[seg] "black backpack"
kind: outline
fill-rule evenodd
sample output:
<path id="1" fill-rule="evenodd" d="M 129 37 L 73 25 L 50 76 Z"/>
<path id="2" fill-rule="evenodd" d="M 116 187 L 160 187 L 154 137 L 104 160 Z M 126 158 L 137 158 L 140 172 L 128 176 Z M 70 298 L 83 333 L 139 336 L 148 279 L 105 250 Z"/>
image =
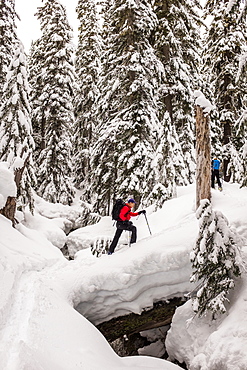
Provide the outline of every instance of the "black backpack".
<path id="1" fill-rule="evenodd" d="M 116 221 L 120 220 L 119 219 L 119 215 L 122 208 L 126 205 L 124 201 L 121 199 L 117 199 L 113 207 L 112 212 L 112 219 Z"/>

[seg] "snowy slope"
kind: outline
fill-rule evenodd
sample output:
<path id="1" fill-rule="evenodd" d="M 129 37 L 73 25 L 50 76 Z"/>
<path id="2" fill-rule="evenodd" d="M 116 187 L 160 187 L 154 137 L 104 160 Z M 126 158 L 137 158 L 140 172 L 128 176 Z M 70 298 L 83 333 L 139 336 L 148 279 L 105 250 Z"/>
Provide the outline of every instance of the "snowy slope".
<path id="1" fill-rule="evenodd" d="M 126 368 L 133 369 L 176 369 L 175 365 L 156 359 L 139 357 L 122 359 L 115 354 L 101 334 L 82 316 L 73 307 L 72 302 L 84 285 L 86 291 L 92 289 L 91 280 L 96 279 L 99 274 L 99 265 L 85 281 L 86 273 L 80 274 L 87 267 L 100 261 L 94 257 L 68 262 L 62 255 L 44 236 L 41 225 L 37 225 L 39 231 L 34 230 L 34 219 L 43 220 L 36 215 L 30 222 L 30 228 L 27 228 L 29 220 L 25 219 L 25 225 L 18 225 L 19 231 L 13 229 L 10 222 L 1 216 L 0 221 L 0 229 L 1 239 L 0 243 L 1 263 L 0 275 L 1 287 L 0 307 L 1 319 L 0 342 L 0 368 L 9 370 L 36 369 L 51 370 L 98 369 L 121 369 Z M 114 261 L 109 259 L 107 271 Z M 102 270 L 107 266 L 101 266 Z"/>
<path id="2" fill-rule="evenodd" d="M 123 246 L 111 256 L 104 256 L 97 258 L 91 255 L 90 248 L 78 252 L 74 261 L 67 261 L 58 248 L 54 247 L 45 232 L 46 221 L 36 215 L 32 218 L 26 217 L 25 224 L 19 225 L 15 231 L 8 220 L 0 216 L 0 295 L 0 368 L 5 370 L 36 370 L 115 369 L 174 369 L 178 367 L 166 361 L 144 357 L 120 358 L 113 352 L 104 338 L 91 323 L 73 308 L 78 306 L 79 310 L 94 323 L 131 311 L 140 312 L 144 308 L 152 305 L 153 301 L 183 293 L 191 289 L 189 282 L 190 269 L 189 254 L 195 240 L 198 229 L 194 211 L 194 185 L 179 189 L 177 199 L 166 202 L 163 208 L 155 213 L 149 212 L 149 220 L 153 235 L 149 237 L 144 218 L 136 220 L 139 233 L 139 241 L 132 247 Z M 213 345 L 212 338 L 215 327 L 220 334 L 216 336 L 218 348 L 225 346 L 224 336 L 238 338 L 234 345 L 235 352 L 242 353 L 247 331 L 242 323 L 247 307 L 244 285 L 240 284 L 239 289 L 234 292 L 236 300 L 227 319 L 213 326 L 208 324 L 192 326 L 189 334 L 185 321 L 190 315 L 188 301 L 181 309 L 177 310 L 180 320 L 175 318 L 168 345 L 170 356 L 196 363 L 213 363 Z M 246 189 L 240 190 L 234 185 L 228 185 L 223 193 L 213 192 L 213 202 L 228 218 L 231 223 L 243 237 L 247 238 L 246 216 L 247 194 Z M 94 226 L 92 236 L 95 237 L 105 231 L 101 223 Z M 52 205 L 55 218 L 65 217 L 57 209 Z M 49 214 L 49 206 L 42 202 L 42 214 Z M 109 234 L 114 231 L 110 220 L 104 219 L 109 228 Z M 56 231 L 51 239 L 56 245 Z M 63 227 L 62 223 L 57 222 L 56 226 Z M 235 322 L 230 318 L 234 316 Z"/>
<path id="3" fill-rule="evenodd" d="M 144 217 L 137 219 L 132 219 L 138 228 L 139 240 L 133 247 L 123 246 L 110 256 L 104 255 L 99 259 L 91 255 L 89 242 L 100 236 L 112 238 L 115 231 L 110 217 L 105 217 L 97 224 L 74 231 L 69 235 L 70 243 L 87 249 L 77 253 L 75 261 L 71 263 L 67 270 L 60 273 L 62 277 L 66 273 L 66 284 L 71 285 L 75 272 L 78 276 L 74 294 L 71 298 L 78 310 L 92 322 L 96 324 L 109 319 L 132 312 L 141 313 L 143 308 L 152 306 L 153 301 L 181 295 L 191 289 L 189 278 L 191 270 L 189 255 L 197 234 L 197 221 L 193 210 L 194 186 L 181 190 L 180 197 L 166 202 L 162 209 L 148 216 L 153 235 L 150 237 Z"/>
<path id="4" fill-rule="evenodd" d="M 227 312 L 216 320 L 211 321 L 211 316 L 209 315 L 200 319 L 194 316 L 191 304 L 191 300 L 181 307 L 177 309 L 173 319 L 172 327 L 168 334 L 166 342 L 166 346 L 171 359 L 175 358 L 182 363 L 185 362 L 190 370 L 247 370 L 247 278 L 246 273 L 242 273 L 242 278 L 237 281 L 235 289 L 230 295 L 230 301 Z M 247 189 L 240 189 L 236 184 L 226 185 L 223 193 L 213 192 L 213 197 L 212 202 L 215 209 L 220 209 L 243 238 L 243 255 L 245 262 L 247 259 Z"/>

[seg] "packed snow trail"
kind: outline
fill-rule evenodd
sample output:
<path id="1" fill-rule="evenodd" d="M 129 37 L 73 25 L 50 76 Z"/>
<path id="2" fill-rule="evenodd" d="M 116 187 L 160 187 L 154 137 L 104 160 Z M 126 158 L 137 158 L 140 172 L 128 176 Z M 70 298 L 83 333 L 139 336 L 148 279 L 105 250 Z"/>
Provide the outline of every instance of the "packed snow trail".
<path id="1" fill-rule="evenodd" d="M 0 333 L 0 362 L 4 369 L 9 369 L 18 370 L 20 365 L 19 361 L 22 351 L 25 350 L 25 344 L 28 339 L 31 328 L 31 320 L 35 303 L 35 295 L 39 292 L 39 288 L 36 283 L 34 276 L 37 272 L 30 272 L 22 275 L 18 282 L 15 293 L 15 298 L 11 307 L 7 321 L 8 325 Z"/>

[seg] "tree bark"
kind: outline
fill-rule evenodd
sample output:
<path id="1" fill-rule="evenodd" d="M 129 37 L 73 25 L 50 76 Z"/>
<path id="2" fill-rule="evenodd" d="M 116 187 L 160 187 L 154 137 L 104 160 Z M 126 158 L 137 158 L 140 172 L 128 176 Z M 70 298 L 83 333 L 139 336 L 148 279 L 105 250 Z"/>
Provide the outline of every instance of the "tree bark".
<path id="1" fill-rule="evenodd" d="M 15 175 L 14 179 L 16 184 L 17 189 L 19 189 L 21 180 L 23 175 L 23 173 L 28 163 L 30 157 L 30 153 L 29 153 L 24 162 L 23 167 L 19 168 L 15 170 Z M 25 151 L 25 149 L 24 147 L 21 154 L 21 158 L 22 158 Z M 17 193 L 18 195 L 18 190 Z"/>
<path id="2" fill-rule="evenodd" d="M 14 227 L 16 223 L 15 215 L 16 209 L 16 197 L 10 197 L 10 195 L 7 199 L 6 203 L 4 208 L 0 210 L 0 214 L 1 214 L 12 221 L 12 226 Z M 17 189 L 17 193 L 18 195 L 18 190 L 20 186 L 21 179 L 26 166 L 30 157 L 30 152 L 25 160 L 23 167 L 16 170 L 15 173 L 14 181 L 15 181 Z M 21 158 L 22 157 L 24 152 L 24 147 L 21 154 Z"/>
<path id="3" fill-rule="evenodd" d="M 196 207 L 198 208 L 200 204 L 200 200 L 205 199 L 211 200 L 211 155 L 210 132 L 209 117 L 204 115 L 202 107 L 196 106 L 196 158 L 197 162 L 196 179 Z"/>
<path id="4" fill-rule="evenodd" d="M 230 141 L 232 134 L 231 123 L 230 121 L 226 121 L 225 123 L 224 121 L 223 141 L 223 145 L 226 145 L 230 143 Z M 223 159 L 223 175 L 224 181 L 229 182 L 231 177 L 231 173 L 228 173 L 228 168 L 230 161 L 230 155 L 229 155 Z"/>
<path id="5" fill-rule="evenodd" d="M 4 208 L 0 210 L 0 214 L 1 214 L 12 221 L 13 228 L 15 225 L 15 221 L 16 203 L 16 198 L 14 197 L 10 197 L 10 195 L 7 199 L 6 203 Z"/>

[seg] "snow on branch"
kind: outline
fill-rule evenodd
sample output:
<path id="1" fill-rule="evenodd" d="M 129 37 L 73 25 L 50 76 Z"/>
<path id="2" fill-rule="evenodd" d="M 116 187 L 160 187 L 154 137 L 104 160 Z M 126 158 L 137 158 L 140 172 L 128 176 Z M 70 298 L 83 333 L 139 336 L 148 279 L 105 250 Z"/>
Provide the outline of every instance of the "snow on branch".
<path id="1" fill-rule="evenodd" d="M 205 98 L 204 94 L 199 90 L 196 90 L 194 91 L 195 105 L 201 106 L 199 107 L 203 108 L 203 112 L 206 114 L 208 114 L 213 110 L 216 108 L 211 104 L 209 100 Z"/>
<path id="2" fill-rule="evenodd" d="M 238 72 L 236 77 L 236 81 L 237 83 L 244 72 L 244 70 L 247 65 L 247 48 L 245 48 L 245 52 L 240 56 L 239 61 L 239 67 Z"/>
<path id="3" fill-rule="evenodd" d="M 226 10 L 226 14 L 229 14 L 232 10 L 233 7 L 237 4 L 237 0 L 230 0 L 227 6 Z"/>
<path id="4" fill-rule="evenodd" d="M 225 216 L 219 211 L 214 211 L 211 204 L 207 198 L 200 202 L 200 206 L 197 211 L 196 216 L 199 221 L 199 233 L 194 248 L 190 255 L 193 271 L 191 278 L 191 282 L 199 282 L 199 288 L 192 302 L 194 312 L 200 316 L 204 315 L 207 311 L 211 311 L 214 319 L 218 314 L 227 312 L 225 303 L 229 301 L 229 292 L 235 285 L 236 278 L 240 276 L 245 270 L 245 265 L 242 258 L 241 249 L 243 242 L 241 238 L 231 226 Z"/>

